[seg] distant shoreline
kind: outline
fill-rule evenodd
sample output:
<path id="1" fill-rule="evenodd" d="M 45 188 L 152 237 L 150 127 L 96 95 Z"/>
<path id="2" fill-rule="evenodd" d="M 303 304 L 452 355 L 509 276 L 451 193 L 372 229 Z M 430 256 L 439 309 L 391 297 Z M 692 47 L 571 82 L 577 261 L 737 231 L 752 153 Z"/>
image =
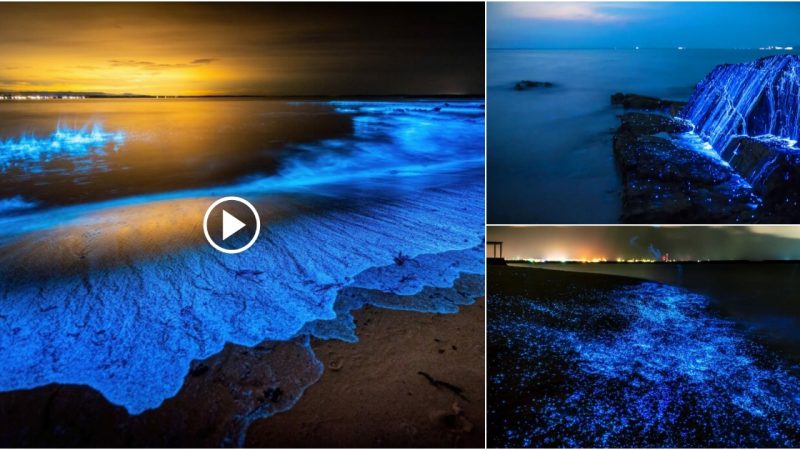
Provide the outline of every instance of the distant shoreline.
<path id="1" fill-rule="evenodd" d="M 616 261 L 599 261 L 595 262 L 591 261 L 569 260 L 565 261 L 545 261 L 533 262 L 525 260 L 506 260 L 506 264 L 514 264 L 527 265 L 533 267 L 544 265 L 562 264 L 573 265 L 621 265 L 644 264 L 669 265 L 692 264 L 788 264 L 799 264 L 800 260 L 698 260 L 650 261 L 620 262 Z"/>

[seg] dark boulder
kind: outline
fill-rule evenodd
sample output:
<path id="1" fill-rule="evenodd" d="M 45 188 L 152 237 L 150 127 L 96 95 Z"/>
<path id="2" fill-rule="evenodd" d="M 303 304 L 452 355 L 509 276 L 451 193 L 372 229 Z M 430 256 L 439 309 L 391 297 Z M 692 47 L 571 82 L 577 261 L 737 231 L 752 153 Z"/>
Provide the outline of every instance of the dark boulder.
<path id="1" fill-rule="evenodd" d="M 760 201 L 745 180 L 729 165 L 712 152 L 700 151 L 696 146 L 698 142 L 687 139 L 694 127 L 688 121 L 658 113 L 630 112 L 620 116 L 621 124 L 613 137 L 613 153 L 623 184 L 623 212 L 620 221 L 627 223 L 750 223 L 758 219 Z"/>
<path id="2" fill-rule="evenodd" d="M 622 106 L 627 109 L 635 109 L 653 111 L 664 111 L 668 112 L 672 115 L 676 115 L 685 104 L 685 102 L 680 102 L 633 94 L 616 93 L 611 96 L 611 104 Z"/>
<path id="3" fill-rule="evenodd" d="M 527 90 L 533 88 L 549 88 L 554 87 L 554 84 L 550 82 L 533 81 L 527 80 L 523 80 L 515 83 L 514 89 L 518 91 L 522 91 Z"/>
<path id="4" fill-rule="evenodd" d="M 620 221 L 627 223 L 748 223 L 755 220 L 759 201 L 742 179 L 729 167 L 675 141 L 655 136 L 618 133 L 614 138 L 614 153 L 623 183 L 623 213 Z"/>

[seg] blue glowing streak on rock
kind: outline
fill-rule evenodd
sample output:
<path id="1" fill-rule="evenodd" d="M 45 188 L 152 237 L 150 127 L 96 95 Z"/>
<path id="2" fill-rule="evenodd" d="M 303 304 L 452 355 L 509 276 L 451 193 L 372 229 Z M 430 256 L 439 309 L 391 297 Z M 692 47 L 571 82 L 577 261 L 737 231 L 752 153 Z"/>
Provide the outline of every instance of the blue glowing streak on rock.
<path id="1" fill-rule="evenodd" d="M 573 300 L 490 295 L 488 306 L 496 319 L 488 321 L 489 347 L 494 348 L 502 368 L 489 373 L 490 423 L 497 427 L 489 445 L 520 447 L 794 447 L 800 445 L 800 382 L 795 371 L 774 353 L 752 339 L 741 327 L 712 313 L 706 297 L 673 287 L 652 282 L 611 290 L 571 289 Z M 491 401 L 493 394 L 502 401 Z"/>
<path id="2" fill-rule="evenodd" d="M 303 192 L 311 212 L 270 223 L 251 250 L 230 259 L 205 246 L 129 261 L 117 267 L 90 267 L 78 276 L 51 277 L 31 283 L 14 278 L 0 269 L 0 390 L 26 389 L 51 383 L 88 384 L 109 399 L 134 414 L 155 407 L 178 391 L 193 359 L 202 359 L 220 351 L 226 342 L 252 346 L 266 340 L 287 340 L 305 332 L 352 341 L 353 332 L 347 325 L 350 310 L 366 299 L 335 306 L 338 295 L 344 288 L 355 287 L 387 295 L 381 306 L 424 311 L 452 312 L 466 297 L 418 296 L 427 290 L 451 285 L 460 274 L 483 275 L 484 203 L 483 164 L 484 121 L 480 102 L 462 102 L 451 112 L 432 103 L 413 103 L 413 112 L 406 103 L 342 103 L 342 114 L 353 114 L 357 124 L 353 139 L 320 142 L 300 148 L 298 157 L 286 161 L 277 175 L 245 180 L 235 185 L 167 193 L 40 211 L 0 219 L 1 226 L 34 240 L 38 233 L 68 225 L 86 226 L 93 234 L 101 231 L 102 211 L 161 200 L 234 195 L 263 198 L 278 192 Z M 330 198 L 347 200 L 347 208 L 314 210 L 314 206 Z M 371 201 L 378 194 L 386 200 Z"/>
<path id="3" fill-rule="evenodd" d="M 800 55 L 786 54 L 762 58 L 749 63 L 719 65 L 699 83 L 681 115 L 695 124 L 697 133 L 719 151 L 725 148 L 732 136 L 745 135 L 753 137 L 767 134 L 794 140 L 800 139 Z"/>
<path id="4" fill-rule="evenodd" d="M 5 171 L 12 167 L 19 167 L 26 168 L 35 163 L 47 162 L 62 156 L 75 157 L 84 157 L 94 154 L 104 155 L 108 150 L 116 152 L 125 141 L 125 135 L 122 131 L 110 132 L 105 131 L 100 124 L 95 123 L 81 128 L 71 128 L 58 123 L 55 131 L 48 136 L 25 135 L 15 139 L 8 139 L 0 142 L 0 171 Z"/>

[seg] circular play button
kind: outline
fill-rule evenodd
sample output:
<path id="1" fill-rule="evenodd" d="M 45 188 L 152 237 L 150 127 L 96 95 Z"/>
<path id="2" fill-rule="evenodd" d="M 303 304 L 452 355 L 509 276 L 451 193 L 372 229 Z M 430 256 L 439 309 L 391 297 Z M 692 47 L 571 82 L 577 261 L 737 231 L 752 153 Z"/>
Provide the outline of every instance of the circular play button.
<path id="1" fill-rule="evenodd" d="M 207 210 L 204 217 L 203 228 L 205 236 L 211 246 L 220 251 L 229 254 L 235 254 L 245 251 L 253 245 L 258 237 L 260 230 L 260 219 L 255 207 L 247 201 L 239 197 L 230 196 L 217 199 Z"/>

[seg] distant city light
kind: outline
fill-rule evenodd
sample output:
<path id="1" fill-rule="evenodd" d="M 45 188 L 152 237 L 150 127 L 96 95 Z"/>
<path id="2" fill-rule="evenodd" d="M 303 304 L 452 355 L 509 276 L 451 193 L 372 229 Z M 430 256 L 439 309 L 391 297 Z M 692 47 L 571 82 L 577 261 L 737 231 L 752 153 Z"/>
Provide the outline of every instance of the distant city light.
<path id="1" fill-rule="evenodd" d="M 0 95 L 0 100 L 10 101 L 35 100 L 79 100 L 87 98 L 81 95 L 38 95 Z"/>

